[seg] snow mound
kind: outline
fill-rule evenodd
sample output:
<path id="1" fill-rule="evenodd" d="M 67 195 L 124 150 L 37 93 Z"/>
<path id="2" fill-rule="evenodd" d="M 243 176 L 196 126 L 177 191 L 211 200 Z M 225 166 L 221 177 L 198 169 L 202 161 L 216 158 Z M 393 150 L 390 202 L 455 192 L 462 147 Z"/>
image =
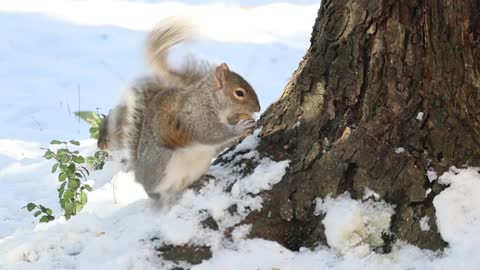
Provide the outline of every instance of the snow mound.
<path id="1" fill-rule="evenodd" d="M 344 253 L 350 249 L 362 245 L 366 245 L 371 248 L 380 246 L 384 243 L 382 239 L 382 234 L 389 233 L 389 230 L 391 217 L 394 213 L 394 207 L 382 201 L 376 202 L 370 199 L 364 202 L 351 199 L 349 194 L 345 193 L 335 198 L 327 197 L 325 200 L 317 199 L 316 204 L 316 214 L 325 213 L 325 216 L 322 222 L 325 227 L 325 233 L 329 246 L 334 248 L 342 253 Z"/>
<path id="2" fill-rule="evenodd" d="M 428 224 L 429 220 L 429 217 L 427 216 L 422 217 L 419 221 L 420 227 L 420 229 L 423 231 L 429 231 L 430 229 L 430 225 Z"/>
<path id="3" fill-rule="evenodd" d="M 477 258 L 480 258 L 480 168 L 459 169 L 452 167 L 449 171 L 440 176 L 438 180 L 440 184 L 449 185 L 449 187 L 436 196 L 433 201 L 436 211 L 436 220 L 439 231 L 444 239 L 449 243 L 452 249 L 451 252 L 459 256 L 457 259 L 463 261 L 477 260 L 477 268 L 480 264 Z"/>

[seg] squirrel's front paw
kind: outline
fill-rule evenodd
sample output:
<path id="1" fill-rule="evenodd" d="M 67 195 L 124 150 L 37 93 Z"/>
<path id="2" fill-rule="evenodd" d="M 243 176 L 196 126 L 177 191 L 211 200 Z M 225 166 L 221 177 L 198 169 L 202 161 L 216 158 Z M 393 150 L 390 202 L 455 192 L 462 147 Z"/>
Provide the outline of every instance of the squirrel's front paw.
<path id="1" fill-rule="evenodd" d="M 236 126 L 235 124 L 235 129 L 237 133 L 238 134 L 243 138 L 247 137 L 248 135 L 252 134 L 253 131 L 256 123 L 254 119 L 250 118 L 248 119 L 243 119 L 237 122 Z"/>

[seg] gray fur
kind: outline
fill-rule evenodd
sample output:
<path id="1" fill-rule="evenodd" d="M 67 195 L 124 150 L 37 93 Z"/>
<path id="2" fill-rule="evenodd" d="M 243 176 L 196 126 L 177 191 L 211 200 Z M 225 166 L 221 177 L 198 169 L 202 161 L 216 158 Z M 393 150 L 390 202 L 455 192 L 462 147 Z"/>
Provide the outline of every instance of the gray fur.
<path id="1" fill-rule="evenodd" d="M 174 71 L 168 67 L 167 58 L 167 52 L 169 48 L 185 40 L 188 36 L 188 28 L 183 24 L 178 24 L 170 22 L 154 30 L 150 35 L 147 41 L 147 51 L 148 58 L 155 71 L 157 76 L 146 77 L 134 83 L 129 92 L 131 100 L 127 101 L 128 123 L 126 130 L 126 138 L 131 162 L 130 166 L 134 167 L 136 181 L 142 184 L 146 192 L 152 199 L 162 197 L 158 190 L 159 185 L 167 185 L 168 192 L 172 194 L 182 190 L 205 173 L 203 164 L 209 164 L 211 151 L 216 155 L 222 148 L 230 145 L 245 132 L 252 129 L 254 125 L 254 120 L 243 120 L 234 125 L 228 124 L 221 116 L 249 112 L 250 108 L 259 108 L 256 94 L 252 105 L 244 106 L 235 104 L 220 85 L 213 66 L 191 59 L 180 70 Z M 199 155 L 200 162 L 196 164 L 197 170 L 192 169 L 192 175 L 179 173 L 179 178 L 166 176 L 177 172 L 167 171 L 174 157 L 185 157 L 184 162 L 198 155 L 203 151 L 209 154 L 204 157 Z M 179 148 L 169 146 L 165 141 L 165 137 L 181 138 L 185 133 L 188 139 L 188 147 L 183 148 L 182 144 Z M 200 147 L 196 155 L 190 152 L 190 146 Z M 168 185 L 173 178 L 181 182 L 169 188 Z M 238 74 L 233 75 L 239 77 L 238 81 L 244 81 Z"/>
<path id="2" fill-rule="evenodd" d="M 123 105 L 119 105 L 112 109 L 109 113 L 103 120 L 100 126 L 99 131 L 99 137 L 97 143 L 97 147 L 103 150 L 107 150 L 112 151 L 122 149 L 125 147 L 124 142 L 125 142 L 124 137 L 124 130 L 127 124 L 127 106 Z"/>

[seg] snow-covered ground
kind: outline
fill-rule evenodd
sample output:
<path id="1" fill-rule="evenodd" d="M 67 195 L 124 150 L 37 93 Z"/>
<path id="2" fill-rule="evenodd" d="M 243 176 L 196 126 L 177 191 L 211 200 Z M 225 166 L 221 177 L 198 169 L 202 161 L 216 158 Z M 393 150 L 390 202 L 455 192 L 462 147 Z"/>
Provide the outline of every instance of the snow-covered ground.
<path id="1" fill-rule="evenodd" d="M 52 208 L 55 216 L 61 214 L 57 199 L 57 179 L 50 171 L 52 163 L 42 159 L 42 149 L 52 139 L 81 139 L 81 153 L 87 155 L 95 151 L 95 141 L 88 139 L 88 126 L 71 115 L 76 110 L 93 110 L 108 111 L 129 81 L 146 71 L 142 59 L 142 41 L 146 31 L 161 19 L 172 15 L 191 16 L 201 28 L 205 39 L 176 49 L 172 61 L 189 51 L 202 58 L 217 62 L 223 61 L 250 80 L 259 94 L 263 109 L 276 99 L 309 45 L 309 37 L 319 4 L 308 0 L 279 4 L 268 1 L 192 1 L 178 2 L 99 0 L 92 1 L 82 0 L 0 0 L 0 82 L 2 89 L 0 124 L 2 131 L 0 135 L 0 269 L 168 269 L 172 264 L 157 257 L 154 247 L 163 244 L 190 244 L 210 246 L 214 256 L 192 269 L 375 269 L 480 269 L 480 168 L 454 169 L 432 180 L 450 186 L 434 199 L 440 233 L 451 246 L 443 252 L 425 251 L 404 243 L 397 243 L 390 254 L 376 254 L 371 249 L 381 243 L 380 233 L 387 232 L 395 207 L 382 201 L 355 202 L 346 194 L 336 198 L 317 198 L 316 212 L 325 214 L 324 225 L 329 246 L 292 252 L 274 242 L 257 239 L 245 239 L 249 225 L 237 226 L 230 239 L 222 233 L 203 227 L 200 222 L 211 214 L 220 229 L 238 224 L 247 213 L 262 206 L 262 199 L 256 195 L 280 181 L 289 161 L 275 162 L 258 156 L 255 151 L 239 156 L 256 160 L 260 164 L 251 175 L 241 178 L 238 169 L 227 164 L 211 166 L 209 173 L 217 177 L 218 181 L 208 183 L 198 192 L 187 190 L 176 205 L 168 210 L 153 207 L 140 186 L 134 182 L 131 174 L 119 172 L 113 161 L 109 162 L 104 170 L 93 172 L 89 178 L 94 187 L 85 210 L 68 221 L 59 219 L 47 224 L 38 224 L 33 216 L 22 207 L 29 202 L 41 203 Z M 253 148 L 258 141 L 254 134 L 236 148 L 240 150 Z M 434 220 L 422 219 L 422 228 L 428 230 Z M 227 210 L 235 203 L 237 212 Z M 365 188 L 368 196 L 376 191 Z"/>

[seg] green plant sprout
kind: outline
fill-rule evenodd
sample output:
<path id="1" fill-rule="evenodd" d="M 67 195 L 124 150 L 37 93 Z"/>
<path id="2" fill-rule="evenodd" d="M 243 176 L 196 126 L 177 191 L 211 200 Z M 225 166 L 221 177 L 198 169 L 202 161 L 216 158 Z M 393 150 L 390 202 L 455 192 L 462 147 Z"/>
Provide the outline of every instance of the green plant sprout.
<path id="1" fill-rule="evenodd" d="M 48 148 L 41 148 L 46 151 L 43 157 L 48 160 L 56 160 L 50 171 L 54 174 L 58 172 L 58 180 L 61 184 L 57 190 L 60 205 L 64 212 L 63 216 L 68 220 L 82 210 L 88 201 L 87 192 L 92 191 L 92 187 L 84 183 L 87 179 L 89 172 L 85 164 L 96 170 L 101 170 L 109 156 L 107 152 L 100 150 L 95 152 L 93 156 L 89 156 L 85 158 L 81 156 L 78 150 L 71 151 L 68 146 L 80 146 L 80 142 L 73 140 L 68 141 L 52 140 L 50 145 L 63 145 L 63 147 L 56 150 Z M 100 126 L 101 126 L 105 116 L 91 111 L 81 111 L 74 114 L 87 122 L 91 125 L 89 130 L 91 138 L 98 139 Z M 41 216 L 39 222 L 46 223 L 54 220 L 55 218 L 52 214 L 52 210 L 40 204 L 30 203 L 24 206 L 30 213 L 35 210 L 34 217 Z"/>

